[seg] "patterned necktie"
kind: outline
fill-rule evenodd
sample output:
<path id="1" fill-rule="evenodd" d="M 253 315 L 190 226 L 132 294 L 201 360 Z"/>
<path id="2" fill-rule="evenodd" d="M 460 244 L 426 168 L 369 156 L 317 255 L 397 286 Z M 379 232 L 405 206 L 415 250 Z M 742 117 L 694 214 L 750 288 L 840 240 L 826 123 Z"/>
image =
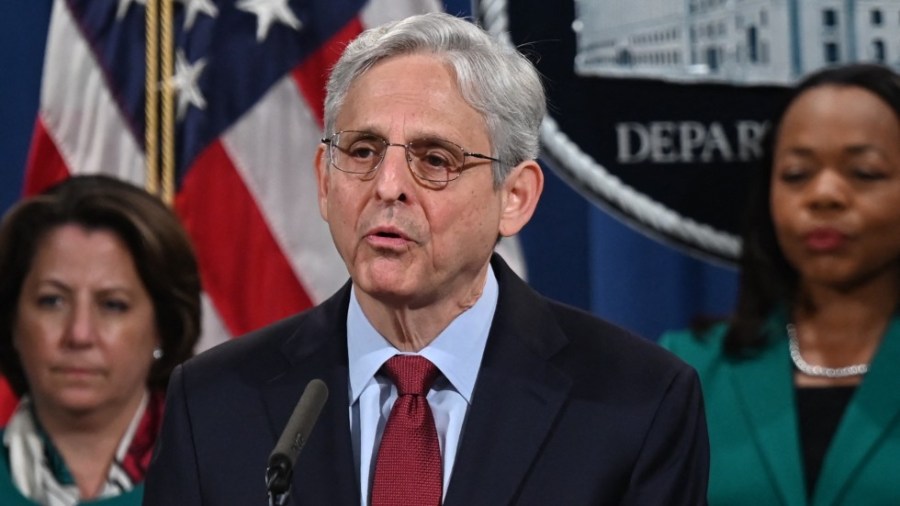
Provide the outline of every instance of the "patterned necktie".
<path id="1" fill-rule="evenodd" d="M 372 506 L 427 506 L 440 505 L 442 496 L 442 468 L 440 450 L 433 415 L 426 399 L 426 395 L 439 372 L 435 365 L 423 357 L 411 355 L 398 355 L 389 359 L 381 369 L 396 385 L 399 395 L 393 406 L 385 427 L 377 457 L 371 502 Z"/>

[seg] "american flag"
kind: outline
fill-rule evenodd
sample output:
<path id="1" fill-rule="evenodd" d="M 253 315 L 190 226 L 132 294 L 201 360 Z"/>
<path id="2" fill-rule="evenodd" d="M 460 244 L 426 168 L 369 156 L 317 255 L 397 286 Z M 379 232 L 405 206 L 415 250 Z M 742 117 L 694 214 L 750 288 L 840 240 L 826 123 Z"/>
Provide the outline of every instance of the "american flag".
<path id="1" fill-rule="evenodd" d="M 196 246 L 204 288 L 202 349 L 254 329 L 322 301 L 347 280 L 347 274 L 317 209 L 313 155 L 321 136 L 325 79 L 345 44 L 366 28 L 415 13 L 441 9 L 439 0 L 182 0 L 175 2 L 175 73 L 177 125 L 176 140 L 177 189 L 175 206 Z M 103 172 L 143 186 L 145 179 L 144 127 L 145 77 L 145 0 L 54 0 L 43 70 L 40 108 L 28 161 L 25 194 L 32 194 L 71 174 Z M 4 398 L 10 406 L 10 392 L 0 393 L 0 420 Z"/>
<path id="2" fill-rule="evenodd" d="M 204 307 L 204 347 L 254 329 L 323 300 L 346 280 L 346 271 L 334 249 L 326 225 L 319 217 L 312 159 L 322 133 L 324 86 L 328 71 L 346 44 L 366 27 L 414 13 L 440 9 L 438 0 L 183 0 L 175 3 L 176 162 L 178 177 L 175 207 L 195 242 L 208 303 Z M 142 0 L 55 0 L 45 59 L 40 108 L 26 179 L 26 193 L 32 193 L 69 174 L 104 172 L 144 185 L 144 6 Z"/>

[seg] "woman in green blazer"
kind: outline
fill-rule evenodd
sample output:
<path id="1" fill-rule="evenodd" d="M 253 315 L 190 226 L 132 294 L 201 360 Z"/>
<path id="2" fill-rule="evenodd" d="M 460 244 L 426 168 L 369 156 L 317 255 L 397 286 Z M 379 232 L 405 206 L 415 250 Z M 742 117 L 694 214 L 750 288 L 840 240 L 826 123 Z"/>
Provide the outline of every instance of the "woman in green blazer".
<path id="1" fill-rule="evenodd" d="M 727 322 L 694 331 L 664 334 L 660 342 L 698 369 L 703 386 L 708 419 L 711 454 L 709 500 L 710 506 L 771 505 L 800 506 L 900 505 L 900 205 L 900 76 L 881 66 L 860 64 L 829 68 L 808 77 L 795 88 L 769 134 L 759 180 L 753 189 L 741 261 L 741 283 L 736 314 Z"/>

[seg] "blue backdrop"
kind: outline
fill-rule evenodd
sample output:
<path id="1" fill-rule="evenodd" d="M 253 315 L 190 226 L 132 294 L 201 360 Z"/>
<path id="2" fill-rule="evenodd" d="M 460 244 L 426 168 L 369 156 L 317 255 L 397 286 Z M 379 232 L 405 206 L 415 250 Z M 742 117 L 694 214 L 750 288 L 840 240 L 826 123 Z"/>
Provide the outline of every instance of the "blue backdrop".
<path id="1" fill-rule="evenodd" d="M 732 308 L 736 289 L 736 274 L 734 270 L 693 258 L 644 236 L 589 202 L 556 176 L 552 167 L 545 166 L 547 178 L 544 194 L 536 216 L 521 234 L 531 284 L 544 294 L 592 312 L 654 340 L 665 329 L 685 327 L 695 315 L 724 315 Z M 0 67 L 5 75 L 0 81 L 0 177 L 0 210 L 5 211 L 20 195 L 29 142 L 38 105 L 42 60 L 50 13 L 51 0 L 31 0 L 23 2 L 0 2 Z M 472 11 L 467 0 L 446 0 L 444 5 L 451 13 L 468 14 Z"/>

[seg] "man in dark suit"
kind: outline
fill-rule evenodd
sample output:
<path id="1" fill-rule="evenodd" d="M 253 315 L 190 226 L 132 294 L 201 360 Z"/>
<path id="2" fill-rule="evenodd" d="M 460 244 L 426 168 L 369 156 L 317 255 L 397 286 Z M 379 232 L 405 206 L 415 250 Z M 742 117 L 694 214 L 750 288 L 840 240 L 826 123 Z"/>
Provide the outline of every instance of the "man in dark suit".
<path id="1" fill-rule="evenodd" d="M 324 137 L 316 158 L 319 207 L 352 280 L 322 305 L 200 355 L 176 370 L 171 380 L 162 435 L 146 483 L 145 505 L 251 505 L 266 501 L 266 460 L 307 382 L 318 377 L 332 392 L 294 468 L 292 500 L 303 505 L 648 505 L 700 505 L 705 503 L 709 445 L 696 373 L 666 351 L 583 312 L 550 301 L 535 293 L 492 252 L 498 237 L 514 235 L 531 219 L 544 182 L 537 162 L 538 130 L 546 108 L 537 71 L 522 55 L 467 22 L 448 15 L 430 13 L 368 31 L 348 46 L 330 76 L 327 92 Z"/>

